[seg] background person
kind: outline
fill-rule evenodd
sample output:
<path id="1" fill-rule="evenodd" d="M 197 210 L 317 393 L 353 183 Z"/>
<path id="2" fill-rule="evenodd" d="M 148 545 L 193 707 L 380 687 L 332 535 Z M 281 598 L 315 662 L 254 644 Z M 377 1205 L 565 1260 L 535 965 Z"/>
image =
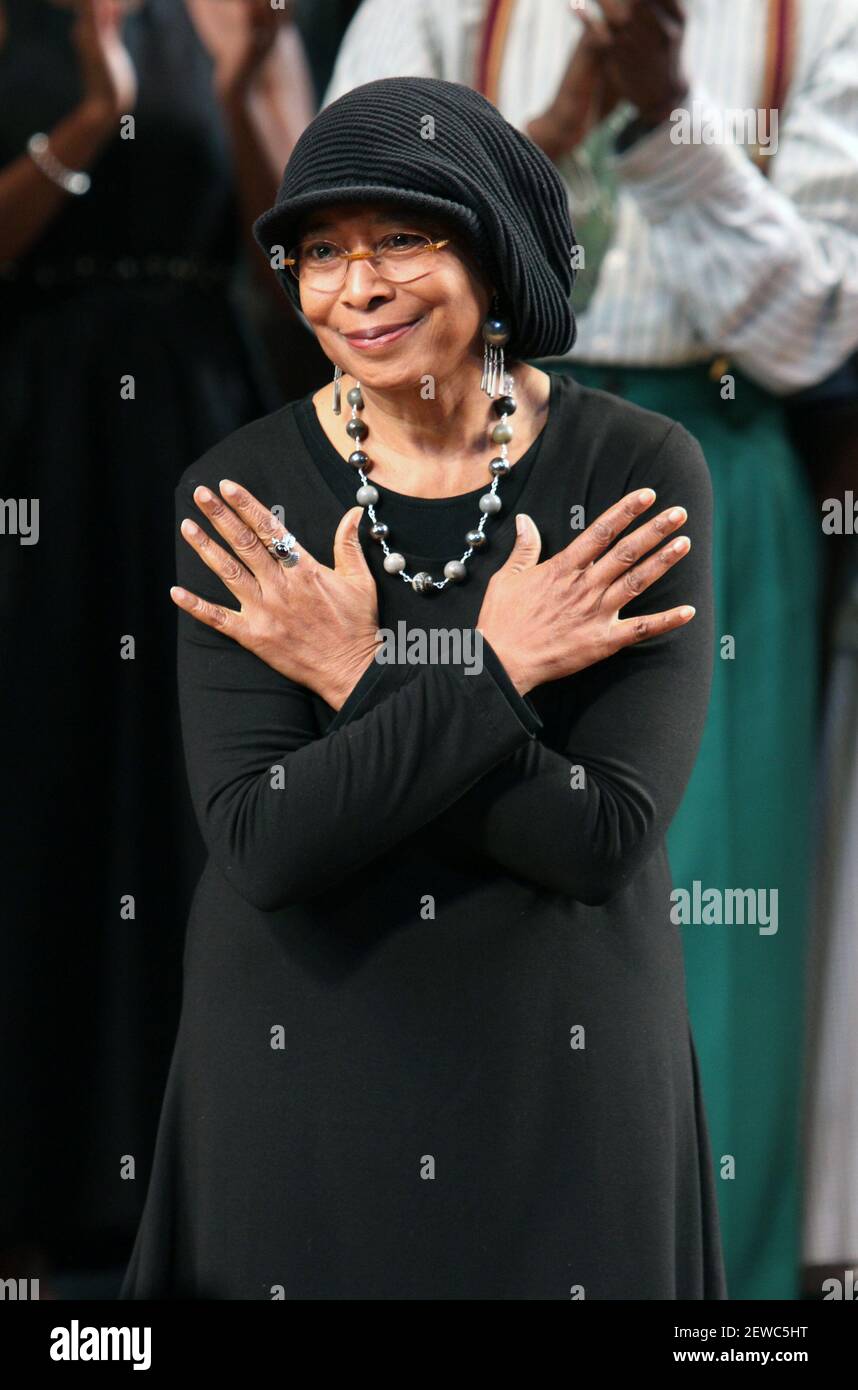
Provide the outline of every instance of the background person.
<path id="1" fill-rule="evenodd" d="M 146 1169 L 178 1011 L 184 915 L 204 854 L 185 785 L 174 676 L 175 632 L 166 592 L 175 570 L 169 517 L 177 478 L 192 458 L 277 399 L 235 294 L 254 216 L 269 203 L 291 144 L 312 114 L 297 37 L 267 6 L 158 0 L 135 4 L 2 0 L 0 18 L 0 495 L 39 501 L 39 543 L 26 546 L 7 533 L 0 548 L 0 617 L 12 675 L 1 688 L 3 817 L 2 1111 L 11 1120 L 0 1154 L 0 1240 L 4 1270 L 49 1280 L 63 1268 L 104 1269 L 125 1259 L 141 1210 L 143 1187 L 120 1172 L 126 1154 Z M 28 153 L 30 136 L 46 133 L 47 147 Z"/>

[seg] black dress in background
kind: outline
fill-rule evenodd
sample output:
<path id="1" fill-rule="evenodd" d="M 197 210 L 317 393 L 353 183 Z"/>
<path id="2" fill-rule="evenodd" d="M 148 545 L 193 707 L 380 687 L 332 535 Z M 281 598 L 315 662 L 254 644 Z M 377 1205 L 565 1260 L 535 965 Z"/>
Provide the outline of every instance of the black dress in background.
<path id="1" fill-rule="evenodd" d="M 670 920 L 671 874 L 663 840 L 697 754 L 712 670 L 711 481 L 697 441 L 667 419 L 552 373 L 549 417 L 539 437 L 499 489 L 505 506 L 467 580 L 426 599 L 383 570 L 381 549 L 359 531 L 378 589 L 381 627 L 392 631 L 472 628 L 489 578 L 511 551 L 515 510 L 535 517 L 547 559 L 569 543 L 579 506 L 588 521 L 636 486 L 655 487 L 658 508 L 686 505 L 691 553 L 623 611 L 626 617 L 693 602 L 693 623 L 520 697 L 488 643 L 481 667 L 372 663 L 339 712 L 220 633 L 179 613 L 179 690 L 192 794 L 210 854 L 191 907 L 184 959 L 184 997 L 144 1213 L 121 1298 L 357 1299 L 722 1299 L 726 1294 L 707 1127 L 686 1002 L 680 927 Z M 331 565 L 333 533 L 355 495 L 355 472 L 331 444 L 307 396 L 238 431 L 186 470 L 176 493 L 176 522 L 189 515 L 219 539 L 192 499 L 193 487 L 232 477 L 273 508 L 317 559 Z M 457 499 L 414 499 L 383 490 L 378 512 L 410 562 L 438 574 L 476 520 L 482 487 Z M 176 531 L 179 584 L 234 609 L 237 601 Z"/>
<path id="2" fill-rule="evenodd" d="M 179 0 L 151 0 L 124 25 L 139 80 L 135 139 L 114 139 L 91 170 L 91 191 L 72 199 L 23 261 L 0 274 L 0 495 L 40 500 L 38 544 L 20 546 L 17 535 L 0 535 L 0 621 L 3 635 L 2 728 L 2 995 L 0 1005 L 4 1137 L 0 1152 L 0 1243 L 38 1240 L 71 1259 L 124 1258 L 140 1214 L 141 1183 L 121 1179 L 123 1155 L 147 1170 L 178 1011 L 181 955 L 188 901 L 202 863 L 202 846 L 187 796 L 175 698 L 173 495 L 178 477 L 203 450 L 274 403 L 251 354 L 229 289 L 241 243 L 226 132 L 211 86 L 212 63 Z M 16 159 L 34 131 L 48 130 L 77 104 L 81 90 L 69 31 L 74 15 L 33 0 L 6 0 L 9 32 L 0 54 L 0 164 Z M 135 898 L 134 920 L 121 916 L 123 894 Z M 121 398 L 124 376 L 134 376 L 134 400 Z M 135 639 L 134 660 L 120 657 L 125 636 Z"/>

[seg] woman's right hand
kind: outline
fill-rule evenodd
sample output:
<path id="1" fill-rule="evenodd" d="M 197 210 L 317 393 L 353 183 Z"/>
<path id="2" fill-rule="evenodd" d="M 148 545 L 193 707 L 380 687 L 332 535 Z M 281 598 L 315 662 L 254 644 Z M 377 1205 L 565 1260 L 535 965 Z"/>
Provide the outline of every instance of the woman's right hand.
<path id="1" fill-rule="evenodd" d="M 279 674 L 312 690 L 337 711 L 377 656 L 379 611 L 376 585 L 357 533 L 364 509 L 354 506 L 341 517 L 333 542 L 334 567 L 318 562 L 300 542 L 298 565 L 287 569 L 270 551 L 271 542 L 288 534 L 287 529 L 262 502 L 239 484 L 224 478 L 220 483 L 221 498 L 201 484 L 194 491 L 193 500 L 217 532 L 230 544 L 232 553 L 223 549 L 191 518 L 184 518 L 180 529 L 184 539 L 241 604 L 238 610 L 212 602 L 178 585 L 170 590 L 173 602 L 195 620 L 231 638 Z"/>
<path id="2" fill-rule="evenodd" d="M 618 611 L 654 583 L 690 550 L 690 539 L 685 535 L 654 551 L 655 547 L 687 520 L 687 511 L 679 506 L 660 513 L 613 546 L 614 539 L 656 500 L 652 488 L 631 492 L 607 510 L 563 550 L 542 564 L 537 564 L 542 543 L 534 521 L 528 516 L 508 559 L 489 581 L 476 625 L 499 657 L 520 695 L 541 684 L 563 678 L 608 657 L 624 647 L 684 625 L 694 616 L 695 608 L 685 605 L 650 615 L 621 619 Z"/>
<path id="3" fill-rule="evenodd" d="M 114 123 L 134 109 L 137 97 L 137 77 L 133 62 L 122 38 L 123 10 L 116 0 L 82 0 L 72 31 L 83 87 L 83 103 L 103 114 L 105 119 Z"/>

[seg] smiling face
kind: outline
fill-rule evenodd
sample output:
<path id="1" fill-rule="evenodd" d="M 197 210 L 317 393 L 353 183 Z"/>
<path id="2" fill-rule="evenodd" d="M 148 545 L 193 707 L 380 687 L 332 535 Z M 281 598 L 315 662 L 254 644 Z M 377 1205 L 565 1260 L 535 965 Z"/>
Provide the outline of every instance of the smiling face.
<path id="1" fill-rule="evenodd" d="M 344 283 L 337 291 L 317 290 L 299 281 L 302 311 L 312 326 L 326 355 L 346 372 L 371 387 L 391 389 L 416 383 L 428 373 L 440 381 L 457 372 L 468 358 L 481 362 L 483 349 L 481 329 L 492 297 L 492 287 L 483 277 L 472 253 L 456 227 L 440 216 L 380 202 L 371 204 L 340 204 L 321 207 L 304 219 L 296 239 L 332 242 L 348 250 L 369 250 L 383 237 L 394 232 L 421 232 L 435 239 L 450 237 L 449 245 L 425 255 L 426 273 L 407 283 L 386 281 L 367 259 L 349 262 Z M 382 327 L 404 330 L 373 338 L 357 336 Z"/>

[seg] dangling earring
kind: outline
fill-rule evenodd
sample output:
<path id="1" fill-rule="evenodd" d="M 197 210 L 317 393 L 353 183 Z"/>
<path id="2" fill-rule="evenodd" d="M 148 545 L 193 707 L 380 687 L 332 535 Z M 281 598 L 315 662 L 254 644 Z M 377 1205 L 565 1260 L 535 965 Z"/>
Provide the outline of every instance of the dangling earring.
<path id="1" fill-rule="evenodd" d="M 505 379 L 504 354 L 503 348 L 511 336 L 510 324 L 501 316 L 498 294 L 494 293 L 488 316 L 484 322 L 482 330 L 484 341 L 484 363 L 480 388 L 492 399 L 496 394 L 496 383 L 499 375 L 502 383 Z"/>
<path id="2" fill-rule="evenodd" d="M 336 364 L 334 375 L 333 408 L 333 412 L 336 416 L 341 414 L 341 391 L 340 380 L 342 376 L 342 368 Z"/>

